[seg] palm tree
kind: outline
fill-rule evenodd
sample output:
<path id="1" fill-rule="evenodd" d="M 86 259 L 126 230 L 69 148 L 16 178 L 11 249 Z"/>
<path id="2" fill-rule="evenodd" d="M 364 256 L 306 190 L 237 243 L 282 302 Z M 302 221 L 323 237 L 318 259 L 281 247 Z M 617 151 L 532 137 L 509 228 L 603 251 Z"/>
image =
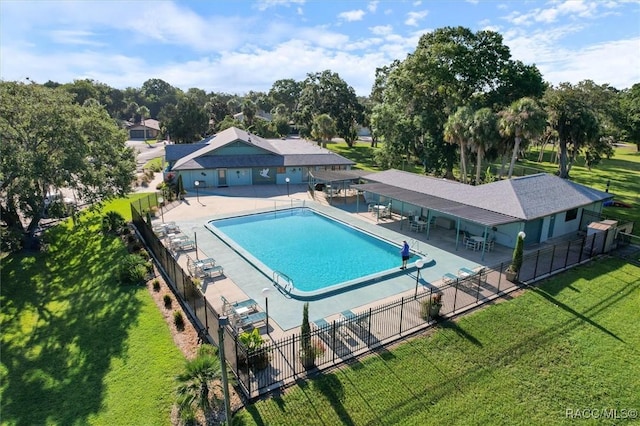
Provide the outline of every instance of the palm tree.
<path id="1" fill-rule="evenodd" d="M 317 140 L 322 142 L 323 146 L 326 146 L 326 141 L 330 141 L 334 137 L 336 133 L 336 128 L 335 121 L 327 114 L 320 114 L 314 118 L 313 122 L 312 131 L 312 136 Z"/>
<path id="2" fill-rule="evenodd" d="M 475 183 L 476 185 L 480 184 L 480 177 L 483 158 L 488 149 L 499 140 L 500 135 L 498 131 L 496 114 L 489 108 L 482 108 L 474 114 L 469 130 L 470 134 L 470 148 L 476 151 L 477 155 L 477 159 Z"/>
<path id="3" fill-rule="evenodd" d="M 147 136 L 147 132 L 146 127 L 145 120 L 148 116 L 150 112 L 148 108 L 145 105 L 138 107 L 137 112 L 141 117 L 141 122 L 143 126 L 144 132 L 144 138 L 143 138 L 146 142 Z"/>
<path id="4" fill-rule="evenodd" d="M 510 106 L 499 113 L 500 117 L 499 123 L 500 133 L 504 136 L 513 137 L 515 141 L 510 165 L 507 178 L 511 178 L 516 159 L 520 149 L 520 144 L 523 139 L 527 141 L 541 135 L 546 126 L 546 114 L 538 105 L 535 100 L 526 97 L 513 102 Z"/>
<path id="5" fill-rule="evenodd" d="M 250 99 L 245 99 L 242 104 L 242 111 L 245 124 L 245 129 L 249 129 L 253 125 L 257 112 L 257 107 L 255 103 Z"/>
<path id="6" fill-rule="evenodd" d="M 459 145 L 460 153 L 461 182 L 466 183 L 467 172 L 466 167 L 466 157 L 465 153 L 466 149 L 466 142 L 469 138 L 470 135 L 469 130 L 473 115 L 472 108 L 465 106 L 458 108 L 454 114 L 449 116 L 444 127 L 444 138 L 447 142 Z"/>
<path id="7" fill-rule="evenodd" d="M 176 389 L 178 408 L 181 418 L 186 420 L 193 419 L 197 410 L 202 410 L 206 415 L 212 408 L 209 399 L 212 382 L 217 379 L 221 378 L 222 373 L 219 360 L 214 351 L 208 349 L 207 345 L 202 345 L 199 349 L 196 358 L 186 362 L 184 371 L 175 378 L 179 383 Z"/>

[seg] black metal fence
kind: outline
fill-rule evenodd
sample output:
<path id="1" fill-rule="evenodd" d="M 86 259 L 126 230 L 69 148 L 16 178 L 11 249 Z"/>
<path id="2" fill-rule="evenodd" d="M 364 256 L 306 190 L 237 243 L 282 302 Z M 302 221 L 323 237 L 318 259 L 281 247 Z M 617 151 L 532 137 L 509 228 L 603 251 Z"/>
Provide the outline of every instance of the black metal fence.
<path id="1" fill-rule="evenodd" d="M 608 230 L 525 254 L 516 283 L 505 280 L 505 272 L 509 266 L 508 262 L 486 268 L 439 286 L 424 286 L 413 294 L 356 313 L 354 317 L 338 319 L 312 328 L 310 338 L 314 349 L 312 359 L 303 355 L 301 334 L 296 333 L 279 340 L 267 340 L 260 348 L 249 351 L 238 340 L 231 327 L 225 327 L 223 332 L 226 358 L 229 366 L 236 376 L 238 385 L 248 398 L 253 398 L 277 388 L 291 384 L 294 380 L 311 372 L 322 370 L 344 363 L 355 357 L 380 348 L 408 335 L 424 330 L 434 324 L 434 318 L 429 313 L 429 306 L 435 292 L 441 294 L 440 318 L 448 318 L 503 296 L 518 288 L 576 265 L 604 252 L 610 242 Z M 155 234 L 138 209 L 148 205 L 152 200 L 131 203 L 133 222 L 166 276 L 173 291 L 182 301 L 202 335 L 218 346 L 219 313 L 215 311 L 169 251 Z"/>

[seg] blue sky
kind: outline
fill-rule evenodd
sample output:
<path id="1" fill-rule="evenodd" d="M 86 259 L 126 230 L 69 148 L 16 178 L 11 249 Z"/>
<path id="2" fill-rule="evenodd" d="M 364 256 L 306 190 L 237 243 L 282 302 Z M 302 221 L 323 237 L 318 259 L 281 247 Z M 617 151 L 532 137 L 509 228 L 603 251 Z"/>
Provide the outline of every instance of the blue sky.
<path id="1" fill-rule="evenodd" d="M 474 31 L 490 29 L 501 33 L 514 58 L 538 67 L 546 81 L 555 84 L 589 79 L 623 89 L 640 82 L 640 0 L 507 1 L 460 0 L 372 1 L 292 0 L 228 1 L 22 1 L 0 0 L 0 76 L 3 80 L 71 82 L 75 79 L 90 78 L 117 88 L 140 87 L 149 78 L 160 78 L 184 90 L 194 86 L 209 91 L 244 94 L 250 90 L 268 91 L 275 80 L 287 78 L 303 80 L 307 74 L 328 69 L 337 73 L 362 96 L 370 93 L 376 68 L 406 57 L 417 45 L 420 35 L 443 26 L 465 26 Z"/>

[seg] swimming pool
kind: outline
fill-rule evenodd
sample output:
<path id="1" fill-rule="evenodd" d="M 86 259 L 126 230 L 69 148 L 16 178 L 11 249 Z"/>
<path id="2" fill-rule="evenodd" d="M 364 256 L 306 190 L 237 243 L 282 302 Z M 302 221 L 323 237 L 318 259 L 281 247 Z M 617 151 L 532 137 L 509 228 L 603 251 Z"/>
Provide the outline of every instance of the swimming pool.
<path id="1" fill-rule="evenodd" d="M 367 285 L 400 272 L 400 246 L 328 217 L 309 208 L 295 208 L 272 212 L 255 214 L 209 221 L 206 227 L 262 272 L 270 279 L 284 276 L 292 285 L 285 289 L 293 296 L 300 299 L 311 299 L 357 286 Z"/>

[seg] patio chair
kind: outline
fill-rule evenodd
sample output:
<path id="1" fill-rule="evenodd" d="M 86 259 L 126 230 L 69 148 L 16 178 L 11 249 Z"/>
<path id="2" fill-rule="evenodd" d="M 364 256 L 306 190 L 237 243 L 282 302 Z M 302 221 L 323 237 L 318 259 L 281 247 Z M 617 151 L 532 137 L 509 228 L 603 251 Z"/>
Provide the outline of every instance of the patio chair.
<path id="1" fill-rule="evenodd" d="M 485 243 L 485 251 L 492 251 L 494 248 L 495 242 L 495 238 L 493 238 L 491 239 Z"/>

